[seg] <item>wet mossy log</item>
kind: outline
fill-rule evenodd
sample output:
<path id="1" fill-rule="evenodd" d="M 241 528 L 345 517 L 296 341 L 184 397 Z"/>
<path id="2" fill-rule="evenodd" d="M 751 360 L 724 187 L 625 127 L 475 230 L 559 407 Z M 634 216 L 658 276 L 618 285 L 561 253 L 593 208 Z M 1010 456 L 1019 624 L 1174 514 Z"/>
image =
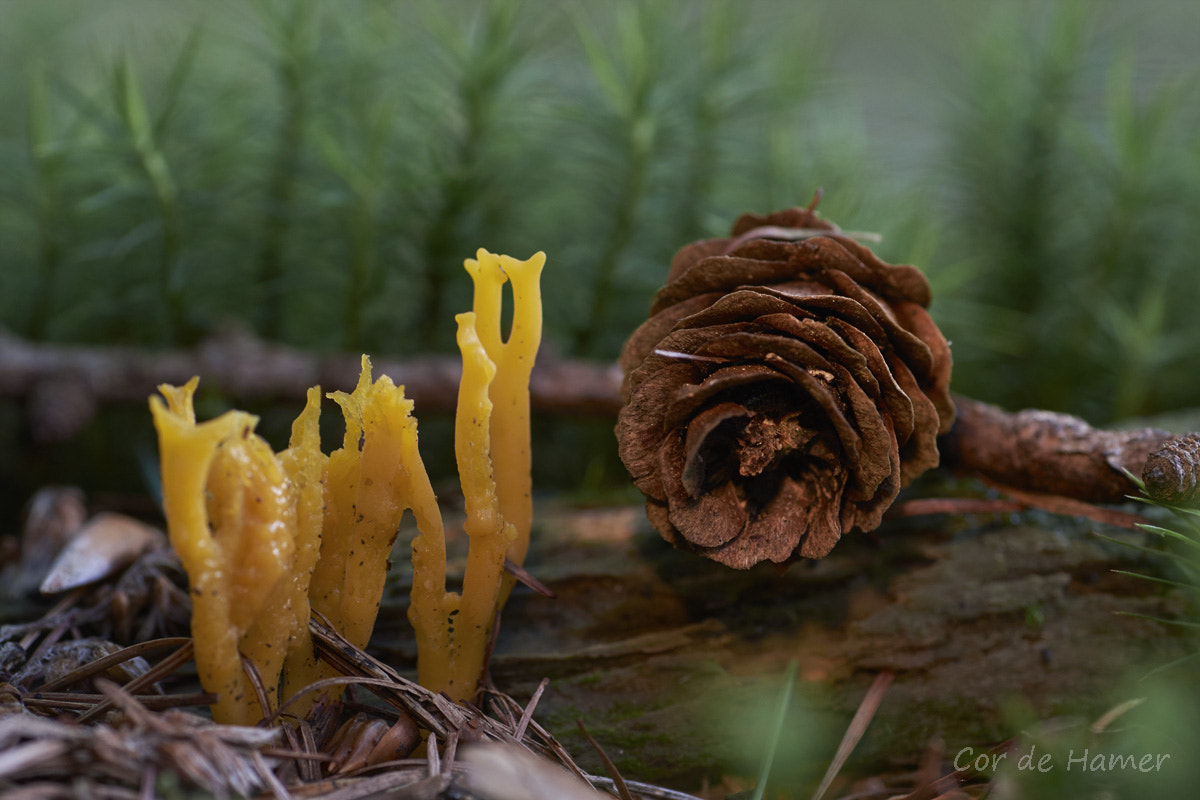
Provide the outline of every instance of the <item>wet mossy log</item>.
<path id="1" fill-rule="evenodd" d="M 771 702 L 788 660 L 798 659 L 802 703 L 787 725 L 817 737 L 818 743 L 788 768 L 821 772 L 871 681 L 883 670 L 895 672 L 894 681 L 855 757 L 864 770 L 915 760 L 934 736 L 941 736 L 949 746 L 990 746 L 1015 733 L 1004 711 L 1016 702 L 1041 719 L 1068 713 L 1097 715 L 1127 697 L 1119 692 L 1131 676 L 1185 654 L 1189 643 L 1167 626 L 1121 613 L 1176 617 L 1183 600 L 1149 582 L 1113 573 L 1114 569 L 1156 572 L 1155 559 L 1095 536 L 1096 526 L 1042 514 L 927 518 L 889 522 L 873 536 L 851 535 L 826 558 L 777 571 L 769 565 L 737 571 L 671 549 L 651 530 L 639 507 L 543 512 L 528 568 L 559 596 L 551 601 L 521 588 L 506 609 L 491 672 L 497 687 L 519 698 L 530 696 L 543 677 L 551 679 L 536 716 L 586 762 L 590 749 L 577 734 L 575 720 L 580 718 L 628 776 L 688 789 L 743 768 L 748 775 L 758 767 L 738 754 L 765 735 L 766 720 L 747 720 L 747 708 Z M 1142 533 L 1102 528 L 1103 534 L 1140 542 Z"/>

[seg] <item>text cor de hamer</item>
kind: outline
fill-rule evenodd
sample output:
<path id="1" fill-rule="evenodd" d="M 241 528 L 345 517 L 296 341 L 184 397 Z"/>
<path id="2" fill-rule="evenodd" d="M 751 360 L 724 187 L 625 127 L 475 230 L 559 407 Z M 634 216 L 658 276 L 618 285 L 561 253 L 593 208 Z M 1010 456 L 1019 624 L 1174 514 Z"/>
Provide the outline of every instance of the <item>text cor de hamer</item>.
<path id="1" fill-rule="evenodd" d="M 1097 772 L 1127 771 L 1146 772 L 1159 772 L 1164 762 L 1171 757 L 1171 753 L 1145 754 L 1091 752 L 1086 748 L 1079 752 L 1073 749 L 1068 751 L 1065 762 L 1066 771 Z M 957 771 L 972 770 L 980 773 L 993 772 L 1009 757 L 1010 753 L 996 753 L 982 752 L 976 755 L 974 748 L 965 747 L 958 752 L 954 760 L 954 766 Z M 1051 753 L 1038 753 L 1036 745 L 1031 745 L 1029 751 L 1016 758 L 1016 768 L 1020 771 L 1050 772 L 1060 765 Z"/>

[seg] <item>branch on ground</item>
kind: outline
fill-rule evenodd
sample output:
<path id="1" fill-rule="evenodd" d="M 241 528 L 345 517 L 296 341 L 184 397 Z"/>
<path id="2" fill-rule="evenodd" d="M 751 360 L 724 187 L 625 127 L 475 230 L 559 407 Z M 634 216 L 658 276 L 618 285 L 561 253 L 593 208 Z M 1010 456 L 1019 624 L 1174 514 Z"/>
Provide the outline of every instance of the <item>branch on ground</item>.
<path id="1" fill-rule="evenodd" d="M 225 329 L 190 350 L 156 350 L 128 347 L 61 345 L 29 342 L 0 330 L 0 397 L 25 401 L 31 439 L 37 444 L 70 440 L 106 403 L 143 402 L 161 382 L 180 384 L 199 374 L 206 385 L 241 400 L 275 398 L 302 401 L 308 387 L 318 384 L 328 391 L 353 388 L 360 368 L 360 354 L 314 352 L 263 341 L 243 330 Z M 1118 504 L 1138 489 L 1122 470 L 1141 476 L 1149 458 L 1176 438 L 1164 430 L 1150 428 L 1122 431 L 1099 430 L 1073 416 L 1038 410 L 1011 412 L 956 394 L 957 418 L 951 431 L 938 439 L 943 466 L 960 474 L 977 477 L 1028 505 L 1031 497 L 1067 498 L 1093 504 Z M 620 408 L 621 371 L 617 365 L 561 359 L 543 351 L 531 377 L 531 401 L 536 413 L 615 418 Z M 460 373 L 459 359 L 450 355 L 405 359 L 375 358 L 377 370 L 403 385 L 420 413 L 448 412 L 454 409 Z"/>

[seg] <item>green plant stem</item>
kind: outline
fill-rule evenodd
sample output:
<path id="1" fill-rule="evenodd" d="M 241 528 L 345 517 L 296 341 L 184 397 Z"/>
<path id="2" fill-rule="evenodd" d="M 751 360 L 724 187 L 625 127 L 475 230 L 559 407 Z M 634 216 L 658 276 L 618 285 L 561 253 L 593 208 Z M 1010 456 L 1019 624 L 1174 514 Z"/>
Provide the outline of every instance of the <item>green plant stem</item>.
<path id="1" fill-rule="evenodd" d="M 718 138 L 721 123 L 727 119 L 728 109 L 721 98 L 735 86 L 737 58 L 734 52 L 734 35 L 740 32 L 740 19 L 733 4 L 716 4 L 706 9 L 700 32 L 703 49 L 697 85 L 692 90 L 692 101 L 690 105 L 690 127 L 693 138 L 688 159 L 680 209 L 678 241 L 696 240 L 705 234 L 703 219 L 707 204 L 718 182 L 718 160 L 720 153 Z"/>
<path id="2" fill-rule="evenodd" d="M 706 202 L 711 195 L 717 173 L 714 167 L 718 155 L 717 131 L 721 115 L 705 94 L 699 94 L 694 105 L 692 116 L 694 140 L 688 162 L 687 175 L 683 192 L 678 241 L 690 241 L 701 237 L 704 233 L 702 219 Z"/>
<path id="3" fill-rule="evenodd" d="M 651 152 L 650 144 L 633 141 L 630 148 L 628 163 L 622 182 L 612 230 L 597 266 L 592 288 L 592 300 L 589 313 L 583 326 L 576 330 L 575 353 L 584 356 L 592 354 L 597 338 L 606 320 L 613 295 L 619 263 L 634 233 L 645 186 Z"/>
<path id="4" fill-rule="evenodd" d="M 350 214 L 350 278 L 346 301 L 346 322 L 345 335 L 347 348 L 352 352 L 365 350 L 363 310 L 367 300 L 370 280 L 376 270 L 376 230 L 374 213 L 366 200 L 359 198 Z"/>
<path id="5" fill-rule="evenodd" d="M 159 156 L 146 165 L 147 172 L 155 175 L 151 179 L 153 184 L 157 207 L 162 226 L 162 242 L 159 267 L 160 293 L 167 312 L 169 343 L 179 343 L 184 341 L 188 328 L 187 324 L 182 271 L 183 234 L 182 217 L 174 182 L 166 168 L 166 161 Z"/>
<path id="6" fill-rule="evenodd" d="M 619 45 L 617 55 L 609 54 L 586 27 L 579 28 L 591 66 L 619 120 L 621 135 L 620 141 L 623 169 L 616 198 L 612 228 L 595 268 L 589 312 L 584 324 L 575 330 L 574 350 L 577 355 L 586 356 L 592 353 L 607 318 L 614 292 L 619 264 L 634 234 L 644 194 L 656 137 L 656 122 L 650 103 L 659 77 L 654 44 L 650 39 L 661 20 L 631 6 L 620 6 L 618 16 Z M 626 72 L 622 78 L 616 64 L 624 60 Z"/>
<path id="7" fill-rule="evenodd" d="M 756 784 L 751 796 L 751 800 L 762 800 L 772 768 L 776 750 L 784 725 L 787 720 L 798 669 L 798 663 L 795 659 L 788 663 L 778 701 L 778 710 L 772 728 L 771 737 L 767 743 Z"/>
<path id="8" fill-rule="evenodd" d="M 258 283 L 264 294 L 260 307 L 259 327 L 262 335 L 270 339 L 277 339 L 281 336 L 284 313 L 284 292 L 285 252 L 290 220 L 294 214 L 297 180 L 305 138 L 304 134 L 309 113 L 307 81 L 310 60 L 305 38 L 312 11 L 311 2 L 297 2 L 291 4 L 291 13 L 282 22 L 280 53 L 277 69 L 283 112 L 277 135 L 271 169 L 267 181 L 263 215 L 262 236 L 258 256 Z"/>
<path id="9" fill-rule="evenodd" d="M 60 170 L 62 159 L 53 152 L 49 129 L 50 125 L 44 72 L 39 67 L 31 73 L 28 93 L 29 101 L 27 128 L 27 140 L 29 153 L 34 169 L 34 200 L 37 237 L 38 267 L 26 330 L 29 339 L 37 340 L 44 337 L 53 308 L 55 289 L 63 252 L 61 239 Z"/>
<path id="10" fill-rule="evenodd" d="M 145 147 L 138 147 L 139 164 L 151 186 L 161 227 L 161 241 L 158 270 L 160 299 L 166 312 L 168 341 L 175 344 L 183 342 L 187 328 L 182 269 L 183 234 L 182 217 L 176 186 L 163 153 L 152 143 Z"/>
<path id="11" fill-rule="evenodd" d="M 135 71 L 128 59 L 122 59 L 118 66 L 117 80 L 121 115 L 129 137 L 139 169 L 150 186 L 161 231 L 161 243 L 158 262 L 158 278 L 159 298 L 166 315 L 167 341 L 171 344 L 183 343 L 187 329 L 182 258 L 183 246 L 182 215 L 177 188 L 168 163 L 149 118 L 146 103 Z"/>
<path id="12" fill-rule="evenodd" d="M 457 235 L 458 221 L 470 203 L 474 187 L 470 167 L 475 161 L 484 126 L 479 110 L 468 105 L 466 130 L 455 159 L 457 166 L 443 184 L 442 198 L 436 215 L 428 231 L 425 242 L 426 266 L 424 277 L 424 299 L 419 312 L 418 334 L 425 348 L 434 348 L 441 329 L 437 322 L 442 318 L 442 309 L 445 303 L 446 286 L 450 275 L 449 268 L 459 251 Z"/>
<path id="13" fill-rule="evenodd" d="M 423 302 L 419 310 L 418 337 L 425 349 L 435 349 L 443 328 L 441 322 L 449 278 L 458 273 L 452 265 L 463 256 L 459 230 L 462 217 L 478 199 L 479 188 L 484 184 L 482 150 L 491 133 L 493 106 L 523 53 L 510 41 L 516 26 L 516 4 L 502 1 L 492 4 L 487 11 L 480 41 L 473 46 L 469 42 L 464 45 L 463 66 L 456 90 L 463 121 L 455 149 L 441 177 L 440 201 L 426 234 L 424 243 L 425 261 Z M 445 41 L 446 48 L 453 51 L 460 43 Z"/>

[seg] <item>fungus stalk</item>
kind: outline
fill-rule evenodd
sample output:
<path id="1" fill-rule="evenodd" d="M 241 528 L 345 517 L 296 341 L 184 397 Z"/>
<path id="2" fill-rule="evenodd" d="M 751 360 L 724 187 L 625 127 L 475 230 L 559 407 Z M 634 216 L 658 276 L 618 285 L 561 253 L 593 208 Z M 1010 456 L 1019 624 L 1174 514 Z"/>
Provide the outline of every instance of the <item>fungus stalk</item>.
<path id="1" fill-rule="evenodd" d="M 524 262 L 482 250 L 464 264 L 475 284 L 474 311 L 458 315 L 458 340 L 463 362 L 455 424 L 455 450 L 467 512 L 468 560 L 461 596 L 445 591 L 445 545 L 440 526 L 423 531 L 413 542 L 414 581 L 409 614 L 418 638 L 418 674 L 421 684 L 459 700 L 473 697 L 483 672 L 487 646 L 496 617 L 506 600 L 513 581 L 504 571 L 505 558 L 520 566 L 527 552 L 532 516 L 529 416 L 529 378 L 541 335 L 540 275 L 546 257 L 540 252 Z M 507 341 L 501 339 L 501 301 L 504 282 L 512 281 L 514 303 L 513 322 Z"/>
<path id="2" fill-rule="evenodd" d="M 192 401 L 198 378 L 194 378 L 182 387 L 160 386 L 166 402 L 155 396 L 149 400 L 159 439 L 164 504 L 170 540 L 188 575 L 193 606 L 192 625 L 196 661 L 202 688 L 218 695 L 211 712 L 217 722 L 250 725 L 274 710 L 282 666 L 289 643 L 296 642 L 297 627 L 307 627 L 307 606 L 297 613 L 294 597 L 307 592 L 307 575 L 296 571 L 298 535 L 296 481 L 291 478 L 265 441 L 253 433 L 258 418 L 235 410 L 197 426 Z M 268 707 L 262 707 L 241 664 L 243 655 L 253 664 L 263 684 Z"/>
<path id="3" fill-rule="evenodd" d="M 475 696 L 484 669 L 488 642 L 513 581 L 505 573 L 505 561 L 524 562 L 532 519 L 529 428 L 529 379 L 541 332 L 540 274 L 546 257 L 541 252 L 524 262 L 482 251 L 464 264 L 475 282 L 474 310 L 457 316 L 463 368 L 456 418 L 455 449 L 467 511 L 468 559 L 462 594 L 446 591 L 445 528 L 419 450 L 413 404 L 386 375 L 372 381 L 370 360 L 365 354 L 356 390 L 328 395 L 341 407 L 346 426 L 342 447 L 325 457 L 319 445 L 319 386 L 309 390 L 308 405 L 294 424 L 289 448 L 277 456 L 253 430 L 258 418 L 236 410 L 197 426 L 191 400 L 198 378 L 181 388 L 160 386 L 167 403 L 151 397 L 150 405 L 159 436 L 164 504 L 171 541 L 189 576 L 193 601 L 192 629 L 202 687 L 218 696 L 212 712 L 218 722 L 252 724 L 275 711 L 281 695 L 286 701 L 331 671 L 317 663 L 307 627 L 311 609 L 323 614 L 352 645 L 366 648 L 379 611 L 390 555 L 405 510 L 412 510 L 419 532 L 412 543 L 413 583 L 409 614 L 417 639 L 419 682 L 461 701 Z M 501 341 L 501 291 L 508 280 L 513 286 L 513 322 L 507 341 Z M 260 703 L 242 666 L 243 656 L 253 664 L 266 691 L 266 704 Z M 307 696 L 290 709 L 304 715 L 317 697 Z"/>

